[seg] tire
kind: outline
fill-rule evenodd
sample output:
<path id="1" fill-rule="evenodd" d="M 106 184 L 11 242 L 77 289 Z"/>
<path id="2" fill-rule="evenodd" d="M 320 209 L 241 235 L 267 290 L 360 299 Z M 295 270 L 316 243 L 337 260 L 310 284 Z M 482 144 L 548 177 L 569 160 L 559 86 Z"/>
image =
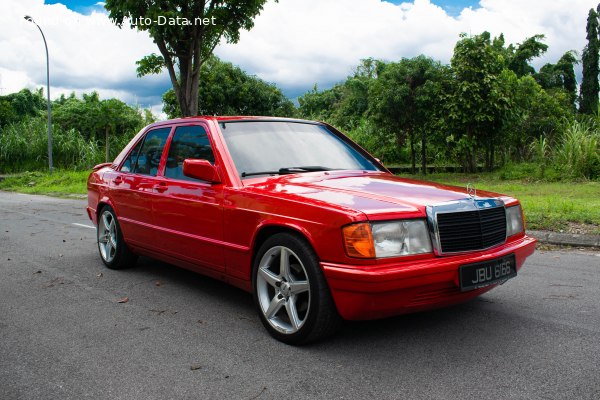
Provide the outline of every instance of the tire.
<path id="1" fill-rule="evenodd" d="M 124 241 L 120 227 L 114 211 L 111 207 L 107 205 L 102 208 L 98 216 L 97 231 L 97 243 L 101 259 L 108 268 L 117 270 L 128 268 L 134 266 L 137 260 L 137 256 L 131 252 Z"/>
<path id="2" fill-rule="evenodd" d="M 338 329 L 342 321 L 337 311 L 314 250 L 302 237 L 289 233 L 279 233 L 268 238 L 261 246 L 254 260 L 252 279 L 254 300 L 259 317 L 267 330 L 275 339 L 288 344 L 298 345 L 316 341 L 331 335 Z"/>

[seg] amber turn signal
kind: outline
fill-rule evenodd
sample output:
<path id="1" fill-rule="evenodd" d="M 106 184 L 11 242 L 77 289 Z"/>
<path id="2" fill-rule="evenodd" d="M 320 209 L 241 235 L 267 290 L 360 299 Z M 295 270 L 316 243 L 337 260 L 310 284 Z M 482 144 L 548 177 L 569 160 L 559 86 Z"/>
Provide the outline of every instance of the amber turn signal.
<path id="1" fill-rule="evenodd" d="M 371 231 L 371 227 L 369 223 L 359 223 L 346 226 L 342 228 L 346 253 L 351 257 L 368 258 L 375 258 L 375 249 Z"/>

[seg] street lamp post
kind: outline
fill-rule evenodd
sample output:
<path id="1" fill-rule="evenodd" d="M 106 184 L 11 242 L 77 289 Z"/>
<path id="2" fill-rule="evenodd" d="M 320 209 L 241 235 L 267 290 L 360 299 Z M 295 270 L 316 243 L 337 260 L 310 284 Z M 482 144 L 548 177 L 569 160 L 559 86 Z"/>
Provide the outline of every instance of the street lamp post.
<path id="1" fill-rule="evenodd" d="M 48 156 L 49 168 L 51 174 L 53 170 L 52 145 L 52 129 L 51 106 L 50 98 L 49 63 L 49 59 L 48 48 L 44 33 L 38 24 L 29 16 L 24 16 L 25 20 L 31 22 L 37 26 L 42 36 L 44 43 L 46 52 L 47 62 L 47 103 L 48 125 L 48 129 L 47 133 L 48 137 Z"/>

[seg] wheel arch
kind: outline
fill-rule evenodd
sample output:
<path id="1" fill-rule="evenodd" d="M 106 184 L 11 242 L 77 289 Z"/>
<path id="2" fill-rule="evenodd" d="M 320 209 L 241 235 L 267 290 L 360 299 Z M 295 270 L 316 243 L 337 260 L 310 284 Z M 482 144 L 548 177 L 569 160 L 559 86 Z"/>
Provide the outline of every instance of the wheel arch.
<path id="1" fill-rule="evenodd" d="M 102 209 L 106 206 L 108 206 L 112 208 L 115 213 L 116 216 L 119 217 L 118 213 L 113 204 L 108 197 L 104 196 L 98 201 L 95 212 L 96 214 L 96 221 L 99 216 Z"/>
<path id="2" fill-rule="evenodd" d="M 306 241 L 309 246 L 310 246 L 317 256 L 318 259 L 319 257 L 310 234 L 304 229 L 294 225 L 274 223 L 264 224 L 259 226 L 255 235 L 254 238 L 251 249 L 251 263 L 254 264 L 255 258 L 261 246 L 266 240 L 274 235 L 281 233 L 288 233 L 297 236 Z"/>

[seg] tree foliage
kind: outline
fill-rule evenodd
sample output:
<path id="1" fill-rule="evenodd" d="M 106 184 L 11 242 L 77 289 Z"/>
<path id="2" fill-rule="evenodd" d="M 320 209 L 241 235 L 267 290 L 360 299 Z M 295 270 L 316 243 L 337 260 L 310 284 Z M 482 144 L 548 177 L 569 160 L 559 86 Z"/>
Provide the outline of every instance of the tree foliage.
<path id="1" fill-rule="evenodd" d="M 548 46 L 542 42 L 546 36 L 539 34 L 526 39 L 523 43 L 516 45 L 518 46 L 509 45 L 507 49 L 508 51 L 508 68 L 514 72 L 519 78 L 527 75 L 532 75 L 535 73 L 535 69 L 529 64 L 533 59 L 541 56 L 547 51 Z"/>
<path id="2" fill-rule="evenodd" d="M 454 87 L 450 104 L 449 120 L 457 132 L 455 139 L 459 154 L 468 173 L 476 170 L 478 146 L 483 145 L 486 152 L 485 166 L 490 169 L 494 162 L 495 146 L 498 140 L 495 134 L 502 126 L 505 114 L 511 106 L 511 99 L 506 84 L 513 72 L 507 68 L 506 60 L 492 43 L 489 32 L 485 32 L 479 35 L 469 36 L 463 34 L 456 45 L 451 62 L 454 80 Z"/>
<path id="3" fill-rule="evenodd" d="M 237 43 L 241 30 L 250 30 L 253 25 L 253 18 L 259 14 L 266 0 L 173 0 L 169 1 L 159 0 L 106 0 L 105 5 L 111 20 L 120 27 L 128 23 L 131 27 L 141 31 L 147 31 L 158 47 L 160 54 L 150 54 L 137 62 L 139 76 L 160 72 L 163 68 L 167 69 L 182 116 L 193 116 L 198 109 L 198 95 L 200 71 L 203 64 L 212 54 L 216 46 L 224 39 L 229 43 Z M 160 24 L 159 17 L 168 22 L 171 18 L 180 18 L 191 23 Z M 146 18 L 152 23 L 145 23 Z"/>
<path id="4" fill-rule="evenodd" d="M 531 157 L 530 143 L 539 140 L 546 144 L 558 145 L 565 126 L 574 120 L 575 101 L 577 84 L 574 69 L 577 59 L 574 51 L 567 52 L 554 64 L 547 64 L 538 73 L 530 63 L 548 50 L 541 35 L 535 35 L 516 45 L 506 43 L 503 35 L 493 38 L 487 32 L 477 35 L 462 34 L 456 44 L 450 65 L 443 65 L 424 56 L 392 62 L 370 59 L 362 60 L 355 72 L 344 81 L 336 84 L 331 89 L 319 90 L 316 86 L 299 98 L 299 112 L 302 117 L 322 119 L 348 130 L 350 135 L 362 145 L 388 162 L 408 163 L 414 171 L 419 160 L 424 173 L 428 162 L 460 164 L 465 171 L 475 171 L 481 164 L 490 170 L 501 163 L 526 160 Z"/>
<path id="5" fill-rule="evenodd" d="M 263 115 L 292 117 L 295 113 L 295 108 L 293 104 L 274 84 L 268 83 L 255 76 L 248 74 L 238 67 L 228 62 L 224 62 L 213 56 L 203 65 L 200 75 L 200 89 L 198 93 L 198 105 L 197 115 Z M 172 89 L 163 94 L 163 111 L 171 118 L 180 114 L 175 94 Z"/>
<path id="6" fill-rule="evenodd" d="M 371 85 L 369 114 L 380 128 L 396 134 L 397 142 L 400 146 L 407 138 L 410 144 L 412 172 L 416 170 L 416 149 L 415 145 L 419 137 L 421 138 L 422 160 L 423 173 L 426 173 L 426 157 L 425 153 L 427 138 L 431 133 L 431 129 L 436 125 L 435 120 L 441 114 L 435 111 L 441 107 L 438 98 L 440 89 L 439 84 L 440 64 L 425 56 L 419 56 L 412 59 L 403 59 L 399 62 L 385 65 L 375 82 Z"/>
<path id="7" fill-rule="evenodd" d="M 579 63 L 574 51 L 568 51 L 560 58 L 556 64 L 549 63 L 544 65 L 536 75 L 535 73 L 535 78 L 542 87 L 550 93 L 556 92 L 556 90 L 561 90 L 567 93 L 568 99 L 568 104 L 575 109 L 577 97 L 577 83 L 574 66 Z"/>
<path id="8" fill-rule="evenodd" d="M 362 60 L 345 82 L 334 85 L 331 89 L 319 91 L 316 85 L 310 91 L 299 97 L 299 113 L 307 118 L 328 121 L 344 129 L 352 129 L 360 125 L 368 112 L 370 99 L 369 92 L 371 85 L 383 70 L 385 63 L 371 58 Z"/>
<path id="9" fill-rule="evenodd" d="M 18 122 L 28 117 L 40 115 L 39 114 L 46 111 L 46 99 L 44 98 L 43 89 L 40 89 L 33 92 L 28 89 L 23 89 L 16 93 L 12 93 L 5 96 L 0 96 L 0 127 L 4 126 L 10 123 Z"/>
<path id="10" fill-rule="evenodd" d="M 81 100 L 73 94 L 67 97 L 62 96 L 55 102 L 54 111 L 54 123 L 64 129 L 74 129 L 80 132 L 85 139 L 92 140 L 103 140 L 107 128 L 117 135 L 121 135 L 139 130 L 144 124 L 144 119 L 138 110 L 117 99 L 101 100 L 97 92 L 87 94 L 83 94 Z"/>

